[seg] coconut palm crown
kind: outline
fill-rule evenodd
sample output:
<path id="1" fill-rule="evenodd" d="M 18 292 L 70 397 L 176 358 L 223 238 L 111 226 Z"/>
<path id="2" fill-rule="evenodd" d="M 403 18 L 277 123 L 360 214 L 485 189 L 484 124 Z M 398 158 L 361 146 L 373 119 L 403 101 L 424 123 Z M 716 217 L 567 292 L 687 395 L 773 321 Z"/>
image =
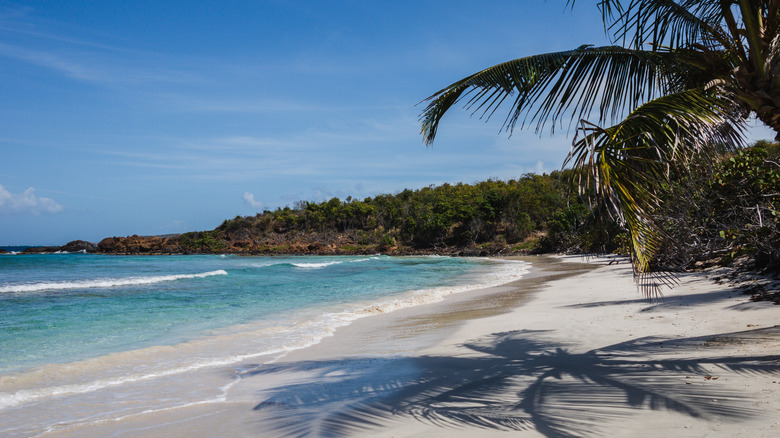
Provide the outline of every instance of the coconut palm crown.
<path id="1" fill-rule="evenodd" d="M 652 219 L 659 204 L 658 187 L 668 179 L 670 172 L 682 170 L 693 155 L 743 147 L 743 132 L 753 117 L 780 133 L 780 0 L 602 0 L 597 3 L 613 45 L 601 47 L 584 45 L 567 51 L 528 56 L 499 64 L 460 80 L 428 97 L 420 120 L 425 143 L 433 143 L 442 115 L 459 102 L 474 114 L 488 119 L 500 109 L 509 106 L 502 129 L 511 134 L 514 128 L 534 127 L 537 132 L 567 125 L 575 131 L 572 148 L 563 165 L 573 164 L 581 192 L 595 195 L 595 200 L 607 205 L 629 232 L 632 264 L 638 281 L 651 272 L 651 265 L 661 245 L 665 245 L 663 228 Z"/>

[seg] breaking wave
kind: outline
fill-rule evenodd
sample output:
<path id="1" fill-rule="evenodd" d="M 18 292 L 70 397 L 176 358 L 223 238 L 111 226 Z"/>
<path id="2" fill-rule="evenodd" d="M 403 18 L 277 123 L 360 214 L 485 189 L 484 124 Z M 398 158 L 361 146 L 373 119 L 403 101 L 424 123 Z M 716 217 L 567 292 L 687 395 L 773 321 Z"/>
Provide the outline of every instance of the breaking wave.
<path id="1" fill-rule="evenodd" d="M 31 283 L 4 285 L 0 285 L 0 293 L 18 293 L 89 288 L 106 288 L 139 285 L 145 285 L 176 280 L 187 279 L 202 278 L 219 275 L 227 275 L 226 270 L 216 270 L 207 272 L 192 274 L 179 274 L 158 276 L 115 278 L 110 278 L 89 280 L 50 282 Z"/>

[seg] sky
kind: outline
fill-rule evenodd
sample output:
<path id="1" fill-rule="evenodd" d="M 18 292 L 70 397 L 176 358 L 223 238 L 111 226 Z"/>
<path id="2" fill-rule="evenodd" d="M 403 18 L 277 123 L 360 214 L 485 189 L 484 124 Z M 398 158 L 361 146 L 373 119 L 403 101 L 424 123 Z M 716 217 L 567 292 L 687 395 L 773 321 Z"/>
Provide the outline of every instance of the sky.
<path id="1" fill-rule="evenodd" d="M 494 64 L 529 55 L 608 43 L 598 11 L 590 2 L 578 2 L 572 12 L 563 0 L 496 0 L 488 2 L 451 0 L 341 1 L 268 0 L 244 1 L 137 0 L 132 2 L 0 1 L 0 245 L 59 245 L 78 239 L 96 242 L 109 236 L 154 235 L 213 229 L 227 219 L 293 205 L 299 200 L 322 201 L 335 197 L 356 199 L 446 183 L 473 183 L 490 178 L 508 180 L 528 173 L 558 170 L 570 148 L 573 133 L 516 131 L 511 137 L 500 131 L 502 116 L 486 122 L 460 108 L 445 115 L 433 147 L 425 147 L 419 132 L 420 102 L 446 85 Z M 774 136 L 759 126 L 750 133 L 755 140 Z"/>

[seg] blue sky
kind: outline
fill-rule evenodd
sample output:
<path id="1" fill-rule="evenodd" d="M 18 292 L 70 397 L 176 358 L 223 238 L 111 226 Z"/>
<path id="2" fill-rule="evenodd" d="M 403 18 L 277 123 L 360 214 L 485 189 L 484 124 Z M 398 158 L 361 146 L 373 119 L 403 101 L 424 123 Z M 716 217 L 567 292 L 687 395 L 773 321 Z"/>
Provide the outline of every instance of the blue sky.
<path id="1" fill-rule="evenodd" d="M 485 123 L 463 111 L 447 114 L 433 148 L 423 146 L 418 124 L 419 102 L 447 84 L 496 63 L 523 56 L 607 42 L 596 7 L 579 1 L 572 14 L 563 0 L 461 1 L 155 1 L 124 2 L 0 1 L 0 212 L 0 245 L 61 244 L 78 238 L 95 242 L 109 236 L 164 234 L 215 228 L 225 219 L 309 200 L 369 196 L 437 184 L 515 178 L 525 173 L 556 170 L 569 150 L 570 136 L 518 131 L 510 138 L 500 132 L 500 119 Z M 754 138 L 772 138 L 768 131 L 756 129 Z"/>

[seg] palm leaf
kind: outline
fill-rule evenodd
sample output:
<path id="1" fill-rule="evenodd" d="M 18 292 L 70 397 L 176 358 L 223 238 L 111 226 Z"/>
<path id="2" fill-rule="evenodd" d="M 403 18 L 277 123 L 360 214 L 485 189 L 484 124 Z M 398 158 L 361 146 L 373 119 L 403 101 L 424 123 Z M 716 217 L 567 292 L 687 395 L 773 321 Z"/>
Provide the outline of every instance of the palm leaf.
<path id="1" fill-rule="evenodd" d="M 435 138 L 440 120 L 453 105 L 465 99 L 465 108 L 489 119 L 507 98 L 514 96 L 514 101 L 501 129 L 511 132 L 522 116 L 521 128 L 534 121 L 539 131 L 549 122 L 554 130 L 555 123 L 568 117 L 571 121 L 587 117 L 598 104 L 599 123 L 617 120 L 640 103 L 671 91 L 669 73 L 677 70 L 670 65 L 680 63 L 671 53 L 639 51 L 615 46 L 601 47 L 583 46 L 574 50 L 531 56 L 496 65 L 456 82 L 425 99 L 428 104 L 421 115 L 422 132 L 426 144 L 431 144 Z"/>
<path id="2" fill-rule="evenodd" d="M 624 8 L 603 7 L 603 4 L 613 2 L 602 2 L 601 7 L 605 23 L 611 22 L 610 28 L 615 39 L 628 42 L 630 46 L 639 49 L 650 42 L 654 49 L 664 46 L 671 48 L 683 48 L 698 44 L 711 48 L 717 47 L 735 50 L 733 38 L 722 30 L 720 25 L 724 20 L 724 9 L 730 6 L 720 0 L 685 0 L 681 1 L 663 0 L 633 0 Z"/>
<path id="3" fill-rule="evenodd" d="M 615 126 L 604 128 L 583 122 L 564 165 L 573 164 L 580 191 L 594 194 L 596 202 L 606 204 L 629 231 L 631 238 L 632 265 L 639 280 L 645 280 L 645 274 L 651 273 L 651 262 L 666 239 L 663 230 L 654 220 L 653 214 L 661 203 L 660 190 L 675 165 L 683 169 L 687 157 L 711 148 L 733 147 L 743 143 L 741 119 L 728 117 L 732 112 L 733 102 L 714 92 L 701 89 L 695 89 L 663 96 L 638 107 L 623 121 Z M 659 294 L 658 283 L 640 281 L 648 295 Z M 671 278 L 658 273 L 654 278 L 667 285 Z"/>

